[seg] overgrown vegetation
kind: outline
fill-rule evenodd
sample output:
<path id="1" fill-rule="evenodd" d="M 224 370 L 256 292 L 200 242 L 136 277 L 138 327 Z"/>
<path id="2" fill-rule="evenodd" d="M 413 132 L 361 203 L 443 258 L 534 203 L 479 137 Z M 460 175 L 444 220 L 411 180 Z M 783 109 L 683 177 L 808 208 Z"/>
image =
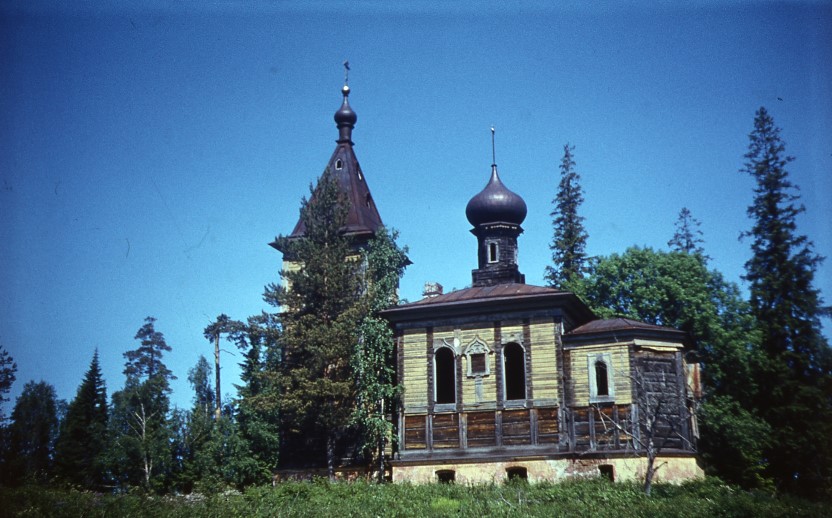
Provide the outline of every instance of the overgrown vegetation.
<path id="1" fill-rule="evenodd" d="M 156 497 L 133 494 L 104 495 L 87 492 L 63 491 L 30 486 L 17 489 L 0 488 L 0 509 L 8 516 L 221 516 L 226 517 L 291 516 L 454 516 L 471 517 L 494 516 L 597 517 L 661 516 L 665 517 L 774 516 L 822 516 L 827 510 L 823 505 L 805 500 L 761 492 L 748 492 L 725 485 L 715 478 L 691 482 L 678 486 L 659 484 L 655 486 L 652 497 L 645 496 L 638 484 L 612 483 L 600 479 L 548 484 L 532 484 L 516 481 L 503 485 L 467 486 L 449 484 L 417 486 L 405 484 L 333 483 L 322 479 L 314 482 L 286 482 L 273 487 L 256 487 L 242 493 L 218 493 L 185 497 Z"/>

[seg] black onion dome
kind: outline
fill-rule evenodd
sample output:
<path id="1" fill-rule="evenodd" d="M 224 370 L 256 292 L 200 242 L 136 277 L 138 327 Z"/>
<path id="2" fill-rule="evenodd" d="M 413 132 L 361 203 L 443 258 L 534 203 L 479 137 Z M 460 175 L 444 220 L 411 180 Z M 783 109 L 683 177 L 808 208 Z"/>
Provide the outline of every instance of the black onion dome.
<path id="1" fill-rule="evenodd" d="M 490 180 L 484 189 L 470 200 L 466 208 L 466 217 L 474 227 L 484 223 L 503 222 L 519 225 L 524 221 L 527 213 L 527 206 L 522 198 L 504 186 L 498 175 L 496 165 L 492 165 L 492 171 Z"/>
<path id="2" fill-rule="evenodd" d="M 343 103 L 339 110 L 335 113 L 334 118 L 335 121 L 338 126 L 345 125 L 353 126 L 357 121 L 357 115 L 351 108 L 348 101 L 348 97 L 351 89 L 345 84 L 342 89 L 343 97 Z"/>

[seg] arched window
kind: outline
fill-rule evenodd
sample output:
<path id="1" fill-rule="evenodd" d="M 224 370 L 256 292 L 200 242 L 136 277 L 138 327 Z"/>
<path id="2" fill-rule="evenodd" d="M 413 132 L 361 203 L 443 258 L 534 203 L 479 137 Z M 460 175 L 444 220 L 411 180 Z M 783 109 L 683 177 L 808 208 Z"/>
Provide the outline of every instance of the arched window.
<path id="1" fill-rule="evenodd" d="M 612 358 L 610 353 L 605 352 L 603 353 L 593 353 L 588 355 L 588 371 L 590 395 L 590 403 L 610 403 L 614 401 L 615 397 L 615 393 L 614 376 Z"/>
<path id="2" fill-rule="evenodd" d="M 525 361 L 523 347 L 516 343 L 509 343 L 503 348 L 504 370 L 505 396 L 506 400 L 522 400 L 526 399 Z"/>
<path id="3" fill-rule="evenodd" d="M 456 385 L 455 360 L 454 353 L 450 348 L 442 347 L 436 350 L 434 357 L 435 369 L 435 402 L 438 404 L 452 404 L 456 402 Z"/>
<path id="4" fill-rule="evenodd" d="M 595 363 L 595 370 L 596 382 L 597 396 L 609 396 L 609 385 L 607 364 L 602 360 L 597 360 Z"/>
<path id="5" fill-rule="evenodd" d="M 341 159 L 337 159 L 335 163 L 335 169 L 337 170 L 341 170 L 343 167 L 343 163 Z"/>

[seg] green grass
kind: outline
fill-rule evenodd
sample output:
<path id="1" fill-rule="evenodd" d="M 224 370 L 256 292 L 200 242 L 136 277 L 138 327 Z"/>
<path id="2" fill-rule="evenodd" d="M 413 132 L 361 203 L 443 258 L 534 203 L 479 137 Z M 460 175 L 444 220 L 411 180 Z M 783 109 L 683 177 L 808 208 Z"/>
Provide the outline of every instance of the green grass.
<path id="1" fill-rule="evenodd" d="M 677 486 L 656 485 L 650 498 L 646 497 L 637 485 L 594 480 L 532 485 L 520 482 L 503 485 L 476 486 L 343 483 L 333 483 L 323 480 L 309 483 L 295 482 L 250 489 L 244 493 L 180 496 L 107 495 L 38 487 L 0 488 L 0 515 L 4 516 L 167 517 L 269 517 L 350 516 L 365 517 L 445 516 L 482 517 L 486 516 L 605 517 L 755 517 L 832 516 L 832 505 L 765 493 L 747 492 L 727 486 L 713 478 Z"/>

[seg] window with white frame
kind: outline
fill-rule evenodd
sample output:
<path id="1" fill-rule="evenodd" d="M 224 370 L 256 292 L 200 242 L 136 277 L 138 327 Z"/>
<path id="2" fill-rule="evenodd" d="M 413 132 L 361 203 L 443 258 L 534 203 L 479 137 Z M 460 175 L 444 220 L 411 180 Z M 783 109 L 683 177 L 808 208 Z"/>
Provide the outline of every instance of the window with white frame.
<path id="1" fill-rule="evenodd" d="M 613 366 L 610 353 L 596 353 L 587 355 L 590 396 L 590 403 L 613 402 L 615 397 L 614 384 Z"/>

